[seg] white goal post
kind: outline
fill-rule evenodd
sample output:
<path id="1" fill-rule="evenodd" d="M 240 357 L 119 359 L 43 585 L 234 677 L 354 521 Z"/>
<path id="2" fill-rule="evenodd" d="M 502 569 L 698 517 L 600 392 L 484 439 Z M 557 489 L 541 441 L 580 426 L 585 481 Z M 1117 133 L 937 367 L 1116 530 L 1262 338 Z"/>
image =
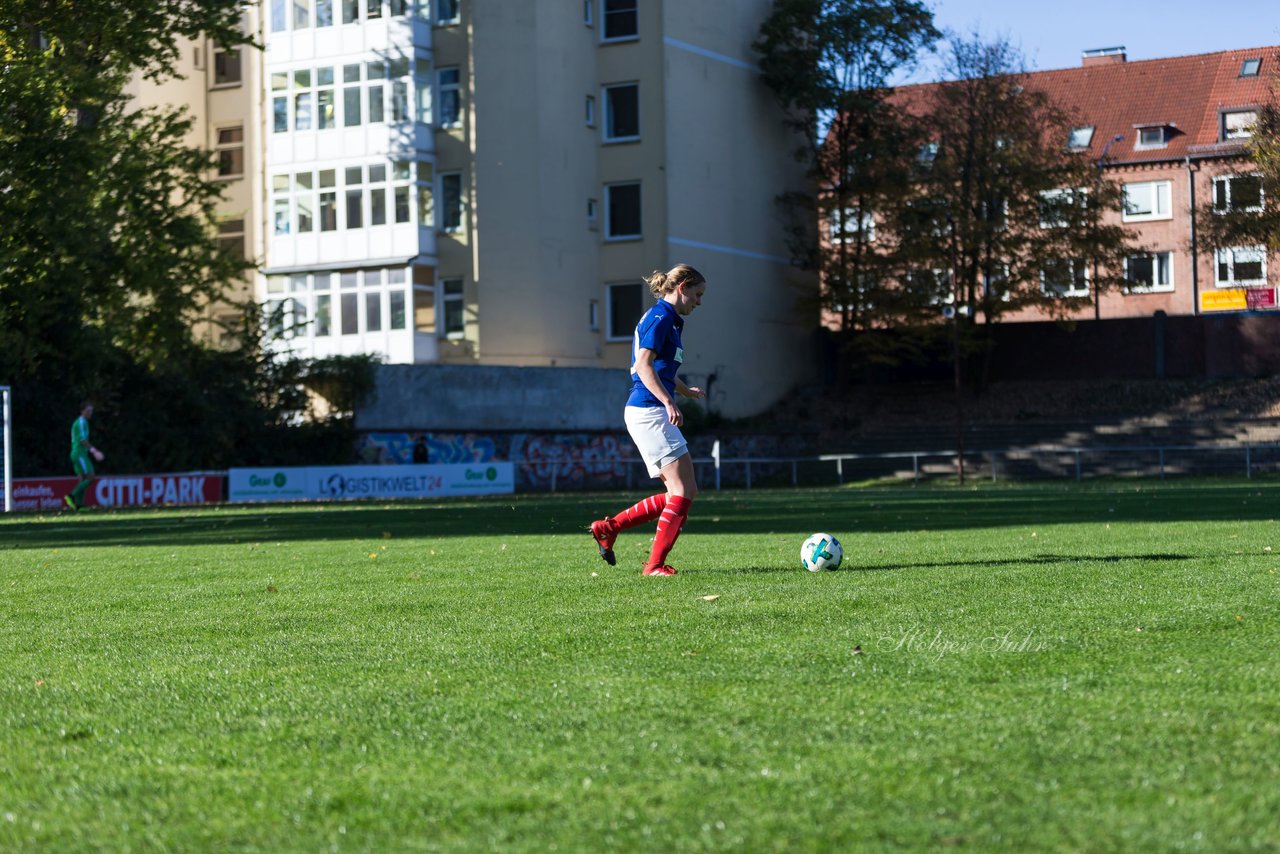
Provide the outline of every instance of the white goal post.
<path id="1" fill-rule="evenodd" d="M 11 399 L 9 386 L 0 386 L 0 398 L 2 398 L 3 420 L 3 430 L 2 439 L 3 445 L 0 463 L 3 467 L 3 490 L 4 512 L 11 512 L 13 508 L 12 477 Z"/>

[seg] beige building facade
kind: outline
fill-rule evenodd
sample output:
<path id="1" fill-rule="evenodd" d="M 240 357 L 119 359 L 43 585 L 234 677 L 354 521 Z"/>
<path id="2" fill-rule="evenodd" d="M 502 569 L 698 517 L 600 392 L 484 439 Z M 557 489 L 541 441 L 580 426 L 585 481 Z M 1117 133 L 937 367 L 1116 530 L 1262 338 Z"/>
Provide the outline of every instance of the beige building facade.
<path id="1" fill-rule="evenodd" d="M 806 181 L 791 152 L 796 146 L 756 68 L 751 47 L 771 0 L 711 4 L 648 0 L 264 0 L 246 23 L 265 49 L 241 48 L 234 83 L 211 45 L 190 45 L 191 75 L 143 96 L 187 103 L 197 115 L 196 138 L 227 161 L 224 231 L 258 264 L 253 293 L 267 311 L 276 347 L 310 357 L 372 352 L 388 363 L 619 368 L 619 407 L 625 395 L 634 324 L 653 301 L 640 277 L 683 261 L 700 269 L 710 282 L 707 297 L 686 330 L 688 382 L 712 386 L 711 407 L 730 418 L 757 413 L 813 375 L 811 343 L 817 315 L 804 297 L 816 282 L 790 265 L 774 198 Z"/>

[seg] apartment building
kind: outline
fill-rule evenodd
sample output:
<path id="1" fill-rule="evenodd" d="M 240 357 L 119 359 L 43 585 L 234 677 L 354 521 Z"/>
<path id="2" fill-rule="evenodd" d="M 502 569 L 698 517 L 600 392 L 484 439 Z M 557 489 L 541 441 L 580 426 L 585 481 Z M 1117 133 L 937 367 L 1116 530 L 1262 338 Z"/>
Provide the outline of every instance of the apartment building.
<path id="1" fill-rule="evenodd" d="M 267 311 L 275 347 L 307 356 L 370 353 L 389 363 L 616 368 L 624 389 L 634 324 L 652 302 L 640 276 L 687 261 L 709 278 L 708 295 L 685 335 L 689 382 L 713 385 L 713 407 L 730 418 L 758 412 L 812 375 L 813 279 L 791 267 L 773 200 L 806 180 L 790 153 L 797 145 L 758 74 L 750 47 L 771 0 L 710 4 L 650 0 L 262 0 L 245 20 L 264 47 L 224 52 L 193 42 L 190 73 L 139 98 L 187 104 L 198 118 L 192 141 L 218 151 L 218 178 L 227 182 L 222 234 L 259 265 L 250 287 Z"/>
<path id="2" fill-rule="evenodd" d="M 1233 246 L 1206 253 L 1196 248 L 1197 225 L 1216 211 L 1262 208 L 1262 181 L 1251 175 L 1245 146 L 1261 106 L 1272 99 L 1280 66 L 1280 47 L 1271 46 L 1178 57 L 1129 62 L 1123 47 L 1084 51 L 1080 67 L 1029 73 L 1021 82 L 1028 89 L 1044 92 L 1074 117 L 1074 125 L 1062 144 L 1097 165 L 1101 178 L 1122 184 L 1123 205 L 1102 215 L 1104 223 L 1124 225 L 1140 250 L 1124 261 L 1128 287 L 1099 294 L 1093 287 L 1088 263 L 1073 267 L 1066 294 L 1090 299 L 1073 314 L 1079 320 L 1244 311 L 1277 310 L 1276 286 L 1280 273 L 1264 246 Z M 910 104 L 926 101 L 938 84 L 901 87 L 892 96 Z M 1044 312 L 1029 309 L 1004 316 L 1006 321 L 1036 321 L 1048 319 Z"/>
<path id="3" fill-rule="evenodd" d="M 261 258 L 265 217 L 262 191 L 262 67 L 252 46 L 222 50 L 207 39 L 179 39 L 176 76 L 159 84 L 137 76 L 125 90 L 138 108 L 182 105 L 192 121 L 185 144 L 216 153 L 215 180 L 222 185 L 223 196 L 218 225 L 220 239 L 228 249 L 250 259 Z M 224 302 L 206 306 L 202 321 L 197 324 L 194 333 L 215 343 L 243 320 L 231 306 L 255 295 L 258 285 L 256 274 L 251 273 L 231 287 Z M 248 7 L 241 24 L 247 33 L 256 33 L 260 28 L 258 8 Z"/>
<path id="4" fill-rule="evenodd" d="M 1067 144 L 1099 164 L 1106 177 L 1123 185 L 1124 206 L 1106 216 L 1132 230 L 1136 243 L 1148 251 L 1126 259 L 1125 276 L 1134 283 L 1126 289 L 1104 293 L 1078 316 L 1106 318 L 1148 316 L 1160 311 L 1170 315 L 1190 315 L 1213 312 L 1276 309 L 1279 271 L 1262 246 L 1224 247 L 1207 254 L 1194 248 L 1198 218 L 1204 218 L 1206 202 L 1213 210 L 1260 208 L 1263 202 L 1261 181 L 1247 176 L 1249 162 L 1244 149 L 1261 106 L 1271 100 L 1280 65 L 1280 47 L 1269 46 L 1171 58 L 1128 62 L 1123 47 L 1086 51 L 1079 68 L 1032 73 L 1028 86 L 1039 87 L 1079 118 Z"/>

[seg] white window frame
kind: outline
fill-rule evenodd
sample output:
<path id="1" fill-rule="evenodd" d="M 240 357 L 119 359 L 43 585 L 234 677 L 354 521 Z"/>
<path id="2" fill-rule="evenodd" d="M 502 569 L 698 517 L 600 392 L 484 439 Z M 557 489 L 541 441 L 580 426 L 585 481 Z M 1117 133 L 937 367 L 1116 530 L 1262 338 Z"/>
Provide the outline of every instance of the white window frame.
<path id="1" fill-rule="evenodd" d="M 596 99 L 594 95 L 586 95 L 584 105 L 584 114 L 585 126 L 589 128 L 595 128 L 597 123 L 596 116 Z"/>
<path id="2" fill-rule="evenodd" d="M 643 190 L 641 181 L 625 181 L 605 185 L 604 212 L 605 225 L 604 240 L 608 242 L 617 242 L 643 239 Z M 633 234 L 613 234 L 611 194 L 617 187 L 637 187 L 639 194 L 639 213 L 640 230 Z"/>
<path id="3" fill-rule="evenodd" d="M 1252 285 L 1265 285 L 1267 281 L 1267 253 L 1264 246 L 1237 246 L 1215 250 L 1214 261 L 1214 276 L 1215 286 L 1219 288 L 1235 288 Z M 1260 256 L 1261 268 L 1261 277 L 1256 279 L 1237 279 L 1235 275 L 1236 253 L 1246 253 L 1256 253 Z M 1227 253 L 1231 254 L 1225 259 L 1228 267 L 1228 279 L 1220 278 L 1221 266 Z"/>
<path id="4" fill-rule="evenodd" d="M 637 322 L 643 316 L 646 309 L 645 302 L 645 294 L 647 290 L 642 283 L 624 282 L 607 284 L 605 288 L 606 298 L 605 326 L 604 331 L 606 340 L 612 342 L 633 340 L 635 331 L 633 326 L 616 334 L 613 329 L 614 305 L 614 291 L 618 288 L 637 288 L 640 292 L 640 315 L 636 318 Z"/>
<path id="5" fill-rule="evenodd" d="M 1091 291 L 1091 279 L 1089 265 L 1087 260 L 1078 258 L 1061 259 L 1067 263 L 1071 284 L 1067 289 L 1059 293 L 1052 293 L 1047 285 L 1045 269 L 1041 268 L 1040 273 L 1041 290 L 1046 295 L 1066 298 L 1073 297 L 1088 297 Z M 1074 286 L 1078 278 L 1076 274 L 1078 265 L 1083 269 L 1084 288 Z"/>
<path id="6" fill-rule="evenodd" d="M 588 197 L 586 209 L 587 221 L 589 230 L 596 231 L 599 226 L 599 204 L 597 199 Z"/>
<path id="7" fill-rule="evenodd" d="M 639 83 L 635 81 L 603 85 L 601 99 L 603 106 L 602 138 L 604 143 L 620 143 L 637 141 L 641 139 L 640 130 L 640 104 Z M 633 88 L 635 92 L 636 111 L 635 118 L 636 134 L 612 136 L 614 109 L 610 96 L 613 91 Z"/>
<path id="8" fill-rule="evenodd" d="M 597 0 L 583 0 L 583 22 L 586 27 L 594 28 L 594 5 Z"/>
<path id="9" fill-rule="evenodd" d="M 1253 178 L 1258 180 L 1261 185 L 1262 177 L 1260 173 L 1241 173 L 1214 176 L 1212 180 L 1213 204 L 1214 213 L 1243 212 L 1258 212 L 1263 210 L 1265 206 L 1265 185 L 1260 187 L 1259 205 L 1244 207 L 1235 207 L 1232 198 L 1232 183 L 1239 178 Z M 1219 208 L 1217 204 L 1218 188 L 1220 184 L 1226 186 L 1227 206 Z"/>
<path id="10" fill-rule="evenodd" d="M 1257 109 L 1239 109 L 1235 110 L 1221 110 L 1219 125 L 1219 139 L 1224 142 L 1236 139 L 1247 139 L 1253 136 L 1253 128 L 1259 117 Z M 1247 125 L 1242 125 L 1233 131 L 1228 128 L 1229 118 L 1237 116 L 1252 116 L 1252 120 Z"/>
<path id="11" fill-rule="evenodd" d="M 613 14 L 625 13 L 631 10 L 636 16 L 636 32 L 631 34 L 610 37 L 606 36 L 609 13 L 606 8 L 607 0 L 600 0 L 601 8 L 599 17 L 600 23 L 600 42 L 609 44 L 639 40 L 639 0 L 633 0 L 633 8 L 629 10 L 616 10 Z"/>
<path id="12" fill-rule="evenodd" d="M 1122 222 L 1135 222 L 1173 219 L 1171 198 L 1172 182 L 1168 180 L 1160 181 L 1137 182 L 1123 184 L 1122 207 Z M 1135 210 L 1136 206 L 1130 202 L 1139 192 L 1150 192 L 1150 211 Z"/>
<path id="13" fill-rule="evenodd" d="M 1141 253 L 1126 256 L 1124 260 L 1124 273 L 1126 280 L 1130 281 L 1131 271 L 1131 262 L 1141 255 L 1149 256 L 1152 261 L 1153 282 L 1150 286 L 1131 283 L 1126 285 L 1126 292 L 1136 294 L 1161 293 L 1171 292 L 1175 291 L 1173 255 L 1171 251 Z M 1163 271 L 1167 280 L 1161 281 L 1161 259 L 1163 259 Z"/>

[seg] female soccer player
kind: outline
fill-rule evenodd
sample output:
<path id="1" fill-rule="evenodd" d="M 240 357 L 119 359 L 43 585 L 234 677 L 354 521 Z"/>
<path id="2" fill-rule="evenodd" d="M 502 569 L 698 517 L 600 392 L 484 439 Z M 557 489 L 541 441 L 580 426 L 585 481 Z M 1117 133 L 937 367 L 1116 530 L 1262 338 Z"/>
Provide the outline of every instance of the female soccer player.
<path id="1" fill-rule="evenodd" d="M 687 386 L 677 375 L 684 359 L 681 336 L 685 318 L 699 306 L 706 287 L 705 278 L 690 265 L 680 264 L 665 273 L 657 271 L 645 280 L 658 301 L 640 320 L 633 339 L 632 389 L 624 411 L 624 421 L 651 475 L 663 481 L 667 491 L 649 497 L 618 515 L 593 522 L 590 529 L 602 558 L 612 566 L 616 561 L 612 546 L 621 531 L 658 518 L 657 532 L 643 576 L 675 576 L 678 571 L 664 562 L 680 533 L 697 490 L 692 459 L 681 430 L 684 418 L 674 399 L 677 393 L 688 398 L 705 398 L 701 388 Z"/>

